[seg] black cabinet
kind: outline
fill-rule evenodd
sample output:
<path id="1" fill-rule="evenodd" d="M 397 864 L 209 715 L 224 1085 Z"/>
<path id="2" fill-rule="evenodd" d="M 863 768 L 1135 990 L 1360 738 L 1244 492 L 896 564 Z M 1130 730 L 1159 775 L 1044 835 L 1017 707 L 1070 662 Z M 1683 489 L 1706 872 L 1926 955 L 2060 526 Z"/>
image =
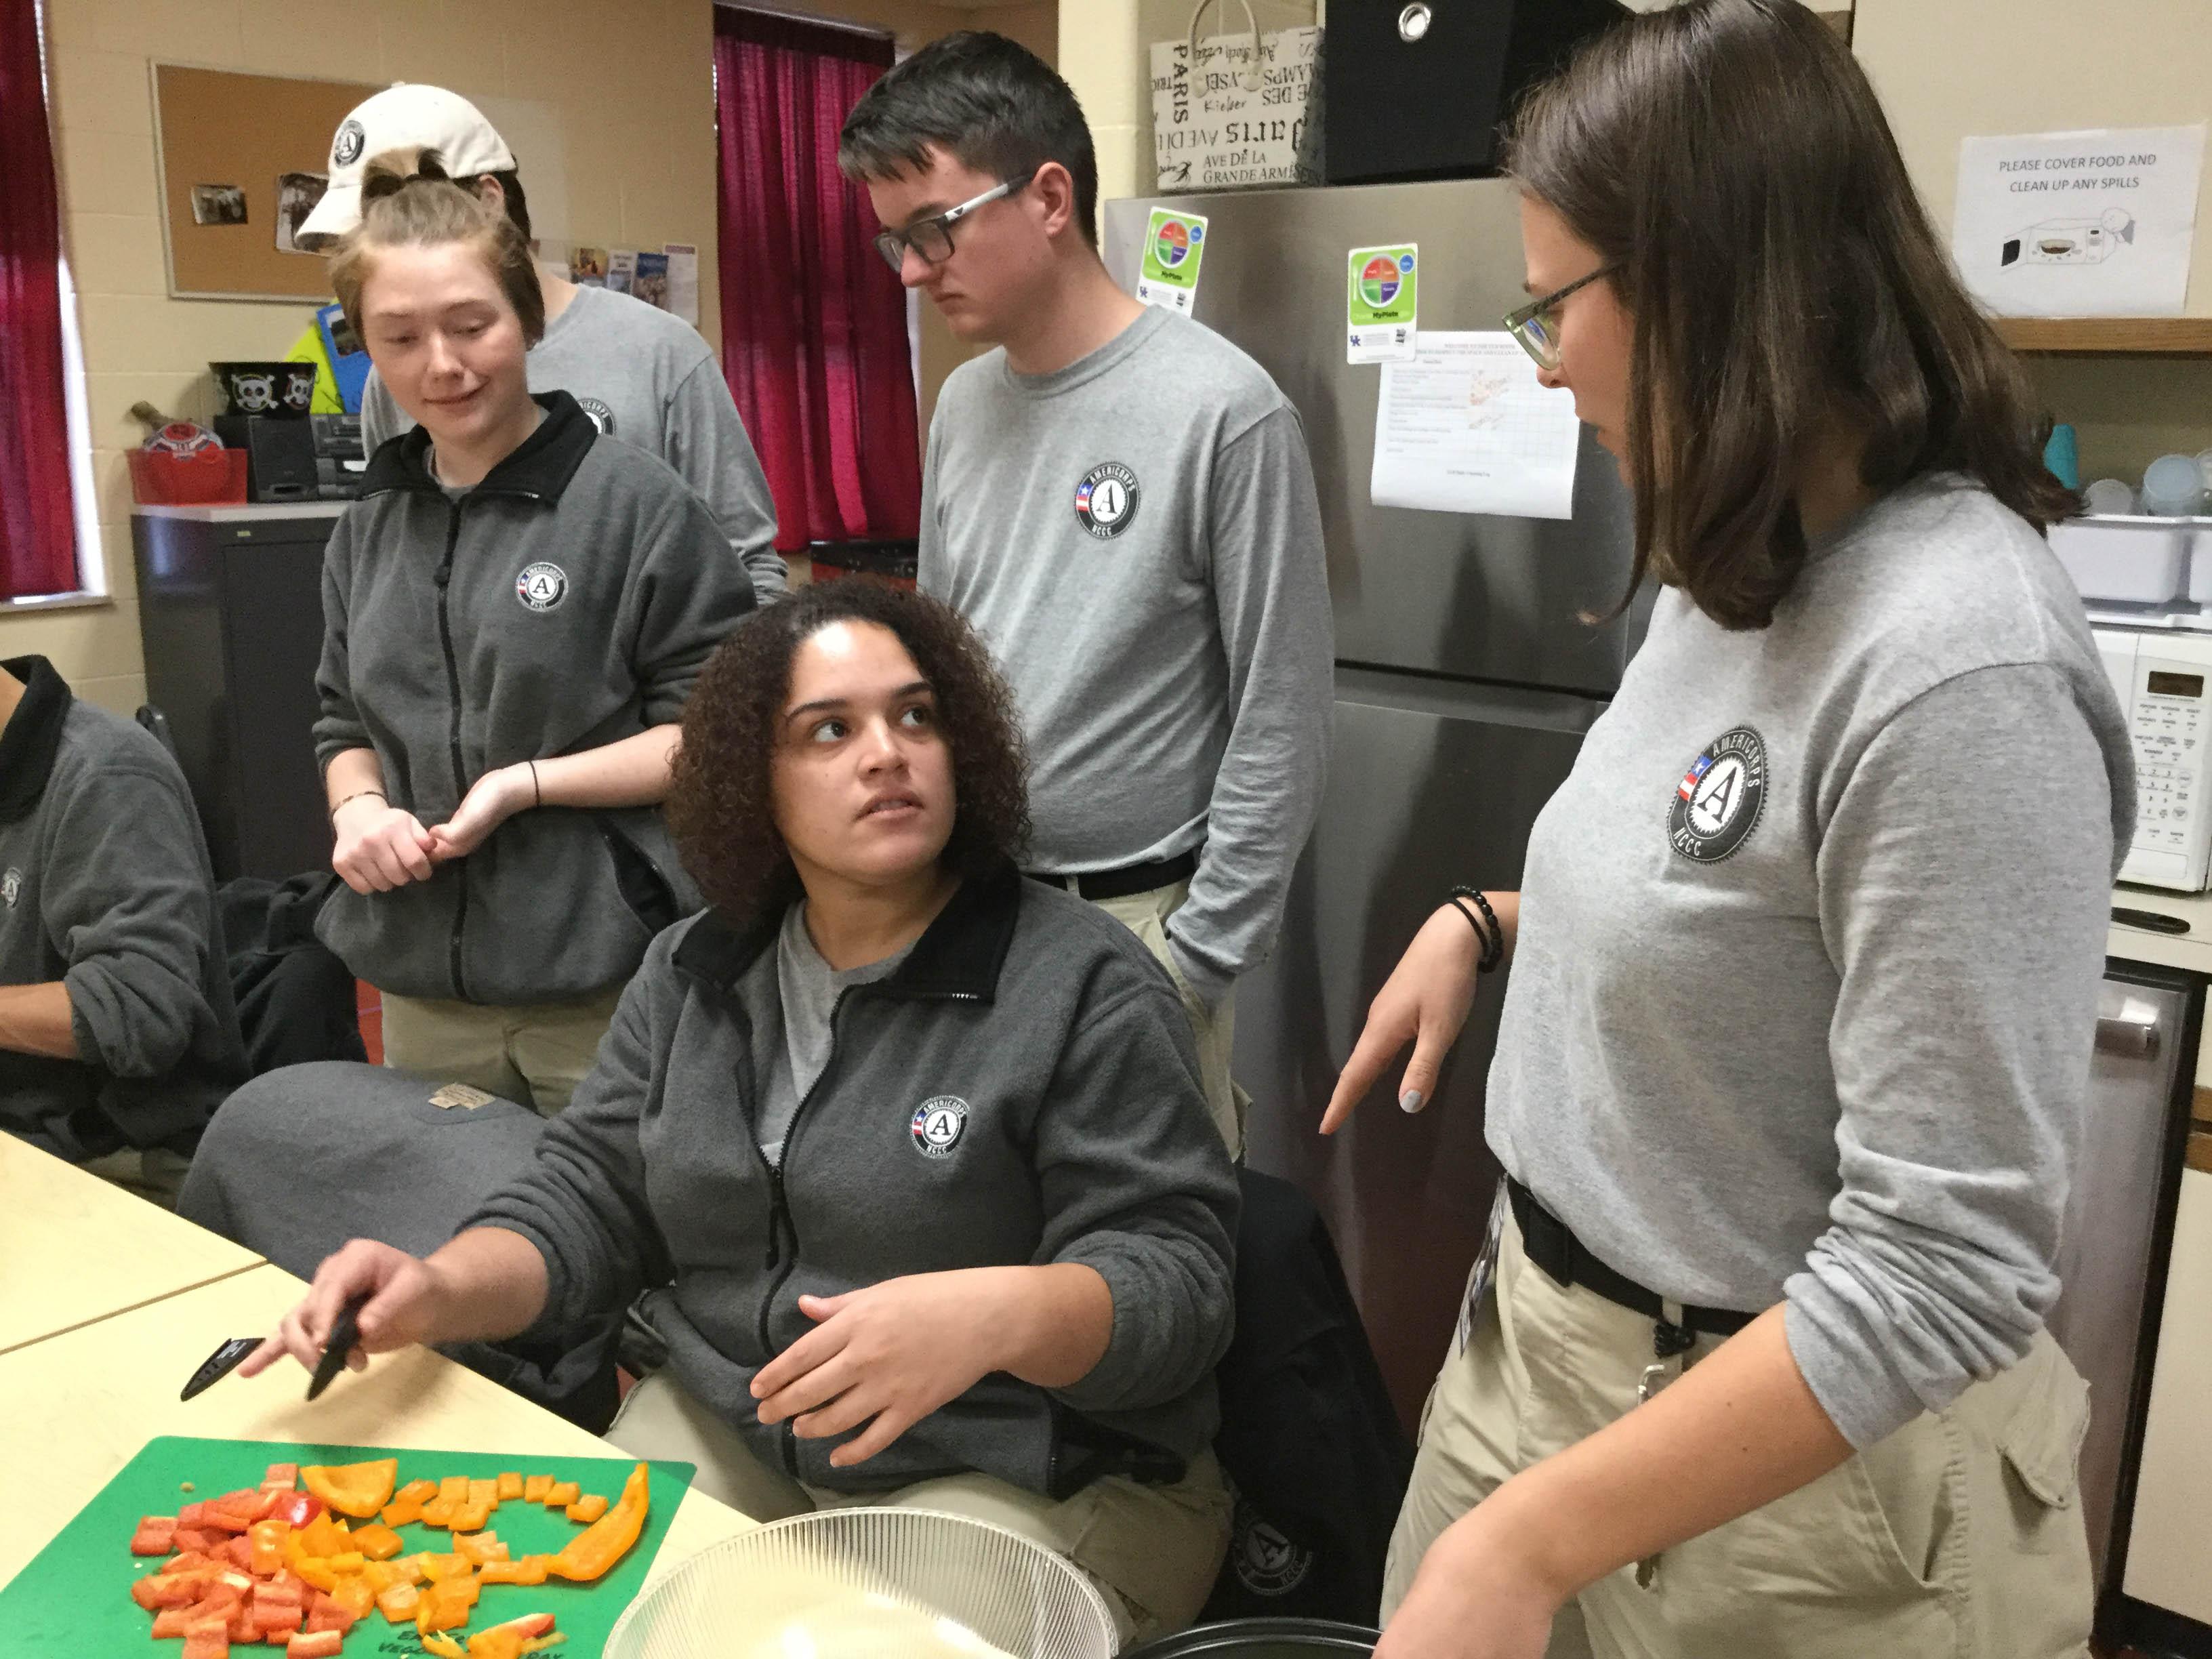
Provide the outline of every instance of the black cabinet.
<path id="1" fill-rule="evenodd" d="M 328 866 L 332 843 L 311 735 L 319 707 L 314 681 L 324 633 L 320 593 L 324 545 L 343 507 L 305 506 L 139 508 L 132 525 L 149 702 L 166 714 L 184 771 L 197 800 L 216 878 L 250 875 L 277 879 Z"/>

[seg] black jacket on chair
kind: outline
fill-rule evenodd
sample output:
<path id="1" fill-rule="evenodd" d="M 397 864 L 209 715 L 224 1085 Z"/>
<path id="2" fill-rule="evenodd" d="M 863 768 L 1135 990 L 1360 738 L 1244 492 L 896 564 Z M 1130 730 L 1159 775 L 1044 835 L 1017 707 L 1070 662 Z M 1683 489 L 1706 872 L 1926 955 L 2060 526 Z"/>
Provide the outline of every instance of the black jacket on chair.
<path id="1" fill-rule="evenodd" d="M 1240 1168 L 1243 1204 L 1235 1285 L 1237 1314 L 1235 1337 L 1217 1372 L 1223 1419 L 1215 1449 L 1238 1495 L 1230 1553 L 1201 1618 L 1207 1621 L 1263 1615 L 1308 1617 L 1376 1624 L 1389 1540 L 1410 1477 L 1413 1449 L 1396 1415 L 1324 1222 L 1310 1199 L 1285 1181 Z"/>

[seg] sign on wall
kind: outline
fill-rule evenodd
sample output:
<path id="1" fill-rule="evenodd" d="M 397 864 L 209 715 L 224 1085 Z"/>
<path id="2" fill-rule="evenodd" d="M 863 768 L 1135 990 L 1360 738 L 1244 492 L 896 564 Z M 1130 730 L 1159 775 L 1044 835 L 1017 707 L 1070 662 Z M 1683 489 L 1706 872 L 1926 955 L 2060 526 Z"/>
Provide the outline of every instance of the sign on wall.
<path id="1" fill-rule="evenodd" d="M 1953 238 L 1954 258 L 1971 292 L 1992 313 L 2021 316 L 2163 316 L 2181 314 L 2186 297 L 2206 127 L 2115 129 L 1969 138 L 1961 142 Z"/>
<path id="2" fill-rule="evenodd" d="M 1318 182 L 1317 170 L 1300 159 L 1310 98 L 1316 91 L 1322 28 L 1309 26 L 1260 35 L 1258 86 L 1248 86 L 1255 38 L 1249 33 L 1211 37 L 1200 42 L 1194 63 L 1184 40 L 1153 43 L 1151 49 L 1154 143 L 1158 191 L 1167 192 L 1263 185 Z"/>

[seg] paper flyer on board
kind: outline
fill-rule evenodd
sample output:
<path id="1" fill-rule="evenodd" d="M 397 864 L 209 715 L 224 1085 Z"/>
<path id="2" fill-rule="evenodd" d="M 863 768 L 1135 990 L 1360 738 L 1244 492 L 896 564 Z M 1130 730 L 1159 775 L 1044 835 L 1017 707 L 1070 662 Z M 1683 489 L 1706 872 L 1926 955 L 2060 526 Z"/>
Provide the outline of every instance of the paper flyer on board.
<path id="1" fill-rule="evenodd" d="M 2168 316 L 2185 311 L 2207 126 L 2181 127 L 2116 129 L 1966 138 L 1960 144 L 1952 245 L 1954 261 L 1974 298 L 1996 314 L 2050 316 Z"/>
<path id="2" fill-rule="evenodd" d="M 1541 386 L 1535 367 L 1510 335 L 1503 331 L 1453 332 L 1421 331 L 1414 358 L 1382 366 L 1370 481 L 1370 498 L 1376 506 L 1565 520 L 1571 517 L 1580 430 L 1571 392 Z"/>
<path id="3" fill-rule="evenodd" d="M 615 248 L 608 252 L 605 283 L 607 290 L 628 294 L 632 291 L 637 259 L 636 250 Z"/>
<path id="4" fill-rule="evenodd" d="M 663 250 L 666 260 L 667 308 L 683 321 L 696 328 L 700 321 L 699 303 L 698 252 L 696 245 L 665 244 Z"/>
<path id="5" fill-rule="evenodd" d="M 1143 303 L 1189 314 L 1193 309 L 1203 258 L 1208 220 L 1203 216 L 1154 208 L 1150 214 L 1134 296 Z"/>
<path id="6" fill-rule="evenodd" d="M 1361 363 L 1411 360 L 1416 353 L 1417 334 L 1418 246 L 1410 244 L 1352 249 L 1347 256 L 1347 363 Z"/>

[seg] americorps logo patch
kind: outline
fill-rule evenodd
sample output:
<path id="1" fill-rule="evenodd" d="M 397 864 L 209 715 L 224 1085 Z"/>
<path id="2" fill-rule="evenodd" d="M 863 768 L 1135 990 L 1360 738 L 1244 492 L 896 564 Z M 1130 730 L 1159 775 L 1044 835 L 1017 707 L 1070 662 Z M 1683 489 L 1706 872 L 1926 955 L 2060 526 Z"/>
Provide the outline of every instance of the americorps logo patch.
<path id="1" fill-rule="evenodd" d="M 1140 499 L 1140 484 L 1133 469 L 1120 462 L 1107 462 L 1092 468 L 1078 483 L 1074 501 L 1076 516 L 1088 533 L 1100 539 L 1111 539 L 1126 529 L 1134 516 Z"/>
<path id="2" fill-rule="evenodd" d="M 568 583 L 564 571 L 557 565 L 548 562 L 535 562 L 525 568 L 517 578 L 516 587 L 518 597 L 524 605 L 533 611 L 543 613 L 556 608 L 565 598 Z"/>
<path id="3" fill-rule="evenodd" d="M 941 1158 L 949 1156 L 963 1138 L 970 1108 L 965 1101 L 957 1097 L 936 1097 L 925 1101 L 913 1114 L 909 1133 L 917 1149 L 926 1157 Z"/>
<path id="4" fill-rule="evenodd" d="M 1237 1577 L 1247 1589 L 1257 1595 L 1270 1597 L 1284 1595 L 1297 1589 L 1309 1576 L 1316 1560 L 1314 1551 L 1298 1545 L 1264 1519 L 1240 1497 L 1234 1507 L 1231 1560 Z"/>
<path id="5" fill-rule="evenodd" d="M 599 435 L 614 435 L 616 429 L 616 418 L 610 406 L 599 398 L 590 397 L 578 397 L 576 402 L 592 421 Z"/>
<path id="6" fill-rule="evenodd" d="M 0 898 L 10 910 L 15 908 L 20 897 L 24 878 L 21 869 L 10 866 L 0 878 Z"/>
<path id="7" fill-rule="evenodd" d="M 1768 784 L 1768 759 L 1763 738 L 1750 726 L 1737 726 L 1713 740 L 1692 761 L 1675 791 L 1668 817 L 1669 840 L 1675 853 L 1698 863 L 1719 862 L 1735 853 L 1756 828 L 1762 815 Z"/>
<path id="8" fill-rule="evenodd" d="M 361 122 L 349 117 L 343 122 L 335 136 L 331 157 L 332 167 L 343 167 L 350 165 L 361 156 L 365 142 L 365 131 Z"/>

